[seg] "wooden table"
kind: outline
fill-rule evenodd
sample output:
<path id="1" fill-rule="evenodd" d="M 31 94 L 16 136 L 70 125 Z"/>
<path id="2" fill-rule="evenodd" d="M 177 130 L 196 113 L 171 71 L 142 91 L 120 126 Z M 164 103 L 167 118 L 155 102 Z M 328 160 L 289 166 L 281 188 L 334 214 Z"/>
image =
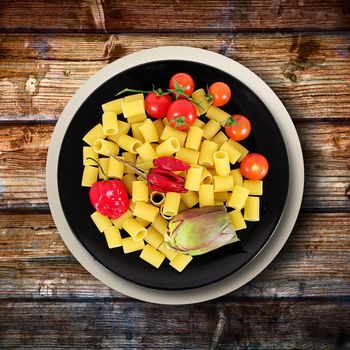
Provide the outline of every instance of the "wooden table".
<path id="1" fill-rule="evenodd" d="M 1 0 L 0 11 L 0 232 L 0 348 L 67 348 L 224 349 L 350 349 L 350 343 L 350 273 L 349 268 L 350 234 L 350 169 L 350 3 L 346 0 L 301 0 L 173 1 L 81 0 L 77 1 L 39 0 L 27 1 Z M 173 44 L 200 47 L 226 55 L 250 68 L 271 86 L 289 110 L 298 131 L 304 152 L 306 177 L 305 193 L 300 217 L 285 247 L 267 269 L 244 287 L 219 299 L 195 305 L 181 306 L 159 306 L 131 299 L 108 288 L 85 271 L 65 247 L 51 218 L 45 190 L 45 165 L 47 150 L 55 123 L 68 100 L 88 78 L 111 61 L 140 49 Z"/>

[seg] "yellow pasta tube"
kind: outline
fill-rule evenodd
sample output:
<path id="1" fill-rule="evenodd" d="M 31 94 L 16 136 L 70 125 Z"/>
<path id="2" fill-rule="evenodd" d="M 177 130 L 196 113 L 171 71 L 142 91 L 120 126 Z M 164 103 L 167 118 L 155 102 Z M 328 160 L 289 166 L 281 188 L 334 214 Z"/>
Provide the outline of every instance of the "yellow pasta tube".
<path id="1" fill-rule="evenodd" d="M 123 229 L 136 241 L 143 240 L 147 233 L 147 229 L 137 221 L 133 218 L 129 218 L 123 222 Z"/>
<path id="2" fill-rule="evenodd" d="M 213 180 L 213 176 L 208 170 L 206 167 L 202 167 L 203 171 L 202 172 L 201 184 L 212 184 Z"/>
<path id="3" fill-rule="evenodd" d="M 164 127 L 167 126 L 169 126 L 170 125 L 166 117 L 162 119 L 162 124 L 163 122 Z"/>
<path id="4" fill-rule="evenodd" d="M 148 202 L 148 189 L 147 182 L 145 181 L 133 181 L 132 186 L 132 202 L 140 202 L 138 201 L 144 202 Z"/>
<path id="5" fill-rule="evenodd" d="M 228 137 L 221 131 L 220 131 L 210 140 L 213 142 L 217 143 L 219 148 L 227 141 L 228 141 Z"/>
<path id="6" fill-rule="evenodd" d="M 153 121 L 153 123 L 157 131 L 158 137 L 160 137 L 164 129 L 164 125 L 161 119 L 156 119 L 158 120 Z"/>
<path id="7" fill-rule="evenodd" d="M 141 100 L 139 101 L 144 101 L 144 97 L 143 93 L 138 93 L 130 95 L 129 95 L 125 97 L 124 98 L 124 102 L 129 102 L 136 101 Z"/>
<path id="8" fill-rule="evenodd" d="M 160 192 L 154 191 L 150 193 L 150 200 L 153 205 L 157 207 L 161 207 L 159 206 L 163 205 L 165 198 L 165 194 Z"/>
<path id="9" fill-rule="evenodd" d="M 187 133 L 182 131 L 176 130 L 171 127 L 167 125 L 166 125 L 160 137 L 161 140 L 166 141 L 168 138 L 173 137 L 177 138 L 179 142 L 181 147 L 183 147 L 184 146 L 187 135 Z"/>
<path id="10" fill-rule="evenodd" d="M 128 119 L 134 117 L 142 116 L 144 115 L 146 120 L 146 116 L 144 107 L 144 103 L 143 99 L 132 100 L 130 101 L 131 96 L 127 96 L 122 103 L 122 110 L 124 117 Z"/>
<path id="11" fill-rule="evenodd" d="M 225 176 L 229 175 L 230 171 L 229 157 L 227 153 L 228 152 L 222 151 L 216 151 L 213 156 L 215 169 L 216 173 L 220 176 Z"/>
<path id="12" fill-rule="evenodd" d="M 171 266 L 177 270 L 178 272 L 182 272 L 186 266 L 190 263 L 193 258 L 192 256 L 183 254 L 182 253 L 178 253 L 170 263 L 170 267 Z"/>
<path id="13" fill-rule="evenodd" d="M 260 199 L 259 197 L 249 196 L 248 197 L 246 200 L 244 208 L 244 219 L 247 221 L 252 221 L 254 222 L 259 221 L 260 217 L 259 212 L 259 205 Z"/>
<path id="14" fill-rule="evenodd" d="M 97 182 L 99 171 L 98 167 L 86 166 L 85 165 L 83 173 L 82 178 L 81 186 L 86 187 L 90 187 L 96 182 Z"/>
<path id="15" fill-rule="evenodd" d="M 169 214 L 165 214 L 164 211 L 164 206 L 163 204 L 160 208 L 160 212 L 161 216 L 167 220 L 170 220 L 174 215 Z"/>
<path id="16" fill-rule="evenodd" d="M 110 249 L 122 246 L 122 239 L 119 230 L 116 226 L 111 226 L 104 230 L 104 234 L 106 239 L 107 244 Z"/>
<path id="17" fill-rule="evenodd" d="M 188 133 L 185 145 L 186 148 L 189 148 L 198 151 L 200 146 L 204 130 L 200 128 L 195 126 L 191 126 Z"/>
<path id="18" fill-rule="evenodd" d="M 127 211 L 118 218 L 114 219 L 111 220 L 114 226 L 115 226 L 119 229 L 122 229 L 123 225 L 123 222 L 127 219 L 134 216 L 133 215 L 129 208 Z"/>
<path id="19" fill-rule="evenodd" d="M 83 149 L 83 165 L 85 166 L 90 165 L 94 166 L 98 165 L 95 163 L 98 162 L 98 155 L 94 150 L 93 148 L 88 146 L 84 146 Z M 91 158 L 94 160 L 92 160 L 87 158 Z"/>
<path id="20" fill-rule="evenodd" d="M 145 236 L 144 240 L 149 244 L 156 249 L 161 245 L 164 240 L 163 236 L 152 226 L 151 225 L 148 229 L 147 235 Z"/>
<path id="21" fill-rule="evenodd" d="M 241 211 L 236 209 L 228 213 L 228 216 L 230 220 L 231 224 L 235 231 L 241 230 L 246 228 L 247 226 L 244 219 L 242 214 Z"/>
<path id="22" fill-rule="evenodd" d="M 158 251 L 153 247 L 151 245 L 147 244 L 143 249 L 140 255 L 140 258 L 152 265 L 156 268 L 159 268 L 165 258 L 165 255 L 164 255 Z"/>
<path id="23" fill-rule="evenodd" d="M 214 186 L 212 185 L 207 185 L 201 184 L 199 190 L 199 206 L 201 207 L 206 206 L 210 206 L 214 205 Z"/>
<path id="24" fill-rule="evenodd" d="M 156 151 L 153 148 L 149 142 L 146 142 L 136 149 L 142 160 L 146 162 L 150 161 L 150 162 L 157 157 Z"/>
<path id="25" fill-rule="evenodd" d="M 157 146 L 156 151 L 156 153 L 158 157 L 165 156 L 169 156 L 179 151 L 180 149 L 180 144 L 177 138 L 175 137 L 169 137 L 167 140 Z"/>
<path id="26" fill-rule="evenodd" d="M 215 184 L 214 187 L 214 197 L 215 201 L 226 202 L 228 194 L 227 191 L 217 192 L 215 192 Z"/>
<path id="27" fill-rule="evenodd" d="M 229 156 L 229 160 L 231 164 L 235 164 L 238 159 L 239 159 L 240 155 L 241 155 L 239 151 L 232 146 L 229 142 L 230 141 L 225 141 L 227 142 L 223 143 L 219 150 L 227 152 L 228 156 Z"/>
<path id="28" fill-rule="evenodd" d="M 102 110 L 105 112 L 112 112 L 116 114 L 117 115 L 122 113 L 122 106 L 123 98 L 119 98 L 108 102 L 102 105 Z"/>
<path id="29" fill-rule="evenodd" d="M 196 205 L 199 201 L 198 195 L 197 192 L 191 191 L 189 191 L 186 193 L 181 194 L 181 198 L 182 200 L 188 208 L 191 208 Z"/>
<path id="30" fill-rule="evenodd" d="M 118 143 L 121 148 L 131 153 L 137 153 L 136 149 L 142 145 L 142 144 L 140 141 L 134 138 L 127 135 L 121 135 L 119 138 Z"/>
<path id="31" fill-rule="evenodd" d="M 178 213 L 181 199 L 181 193 L 169 192 L 167 193 L 166 194 L 165 199 L 163 207 L 163 214 L 167 216 L 173 217 L 174 216 Z"/>
<path id="32" fill-rule="evenodd" d="M 189 190 L 192 191 L 198 191 L 201 183 L 202 177 L 203 168 L 200 166 L 192 165 L 190 169 L 187 172 L 187 174 L 184 187 Z"/>
<path id="33" fill-rule="evenodd" d="M 262 195 L 263 193 L 263 181 L 261 180 L 244 180 L 243 185 L 243 187 L 249 190 L 249 194 L 252 195 Z"/>
<path id="34" fill-rule="evenodd" d="M 111 155 L 109 154 L 117 155 L 119 152 L 119 147 L 116 143 L 102 139 L 96 139 L 93 146 L 95 152 L 109 157 Z"/>
<path id="35" fill-rule="evenodd" d="M 209 166 L 213 166 L 214 162 L 213 158 L 213 154 L 217 151 L 218 147 L 219 146 L 215 143 L 207 140 L 204 140 L 201 147 L 200 151 L 199 162 L 200 165 Z"/>
<path id="36" fill-rule="evenodd" d="M 147 161 L 143 160 L 139 155 L 136 160 L 136 167 L 143 170 L 148 170 L 152 168 L 154 166 L 152 161 Z"/>
<path id="37" fill-rule="evenodd" d="M 108 177 L 113 178 L 123 179 L 124 168 L 124 164 L 116 159 L 112 157 L 110 157 L 109 160 L 108 173 Z"/>
<path id="38" fill-rule="evenodd" d="M 198 127 L 202 129 L 203 129 L 206 124 L 206 123 L 201 120 L 197 118 L 193 125 L 194 126 Z"/>
<path id="39" fill-rule="evenodd" d="M 203 131 L 203 137 L 208 140 L 211 140 L 218 132 L 221 128 L 221 125 L 217 122 L 213 120 L 209 120 L 209 122 L 204 126 Z"/>
<path id="40" fill-rule="evenodd" d="M 144 122 L 140 125 L 139 130 L 141 133 L 146 143 L 147 142 L 158 142 L 159 140 L 159 138 L 157 130 L 155 126 L 151 120 L 147 118 Z"/>
<path id="41" fill-rule="evenodd" d="M 122 241 L 123 250 L 125 254 L 137 251 L 143 249 L 145 245 L 143 240 L 135 241 L 134 240 L 132 237 L 126 237 L 128 238 L 123 238 Z"/>
<path id="42" fill-rule="evenodd" d="M 228 206 L 238 210 L 242 209 L 244 205 L 249 194 L 249 190 L 246 189 L 246 188 L 236 185 L 235 185 L 233 190 L 232 193 L 232 194 L 228 200 L 227 205 Z"/>
<path id="43" fill-rule="evenodd" d="M 208 110 L 206 114 L 207 118 L 215 121 L 221 124 L 224 124 L 230 116 L 228 113 L 219 108 L 215 106 L 211 105 Z"/>
<path id="44" fill-rule="evenodd" d="M 122 152 L 122 154 L 121 155 L 124 160 L 131 163 L 136 163 L 136 154 L 135 154 L 128 152 Z M 130 168 L 128 166 L 124 166 L 124 173 L 129 173 L 134 174 L 134 171 Z"/>
<path id="45" fill-rule="evenodd" d="M 175 258 L 178 253 L 175 250 L 169 249 L 165 243 L 164 241 L 158 248 L 158 250 L 166 256 L 166 258 L 170 260 L 171 261 Z"/>
<path id="46" fill-rule="evenodd" d="M 118 125 L 117 118 L 115 113 L 110 111 L 108 112 L 104 112 L 102 116 L 102 120 L 103 130 L 104 134 L 108 136 L 117 134 L 118 132 Z"/>
<path id="47" fill-rule="evenodd" d="M 233 189 L 234 183 L 233 185 L 233 180 L 232 176 L 228 175 L 226 176 L 213 176 L 214 184 L 214 192 L 219 192 L 232 191 Z"/>
<path id="48" fill-rule="evenodd" d="M 206 113 L 210 106 L 207 98 L 204 89 L 199 89 L 195 91 L 194 91 L 191 96 L 193 101 L 195 102 L 195 106 L 197 111 L 197 115 L 201 115 L 205 113 Z"/>
<path id="49" fill-rule="evenodd" d="M 240 170 L 239 168 L 230 171 L 230 174 L 233 178 L 234 185 L 244 186 L 243 185 L 243 178 Z"/>
<path id="50" fill-rule="evenodd" d="M 154 221 L 151 226 L 152 227 L 158 231 L 163 237 L 166 231 L 167 231 L 168 223 L 160 214 L 158 215 L 157 215 Z"/>
<path id="51" fill-rule="evenodd" d="M 238 162 L 241 162 L 244 157 L 249 153 L 248 149 L 247 149 L 239 143 L 236 141 L 230 139 L 228 142 L 232 146 L 240 153 L 240 157 L 238 158 Z"/>
<path id="52" fill-rule="evenodd" d="M 105 179 L 105 175 L 103 174 L 108 174 L 109 168 L 109 159 L 111 158 L 100 158 L 99 161 L 99 166 L 100 164 L 99 171 L 99 179 Z"/>
<path id="53" fill-rule="evenodd" d="M 131 124 L 132 136 L 133 137 L 138 140 L 142 142 L 142 143 L 144 142 L 144 138 L 143 138 L 142 134 L 139 129 L 139 128 L 141 124 L 142 126 L 143 122 L 139 122 L 137 123 Z"/>
<path id="54" fill-rule="evenodd" d="M 139 222 L 142 226 L 147 227 L 150 223 L 149 221 L 142 219 L 138 217 L 136 217 L 135 220 Z"/>
<path id="55" fill-rule="evenodd" d="M 130 195 L 132 195 L 132 185 L 133 181 L 136 181 L 136 176 L 132 173 L 124 175 L 122 180 L 126 187 L 129 194 Z"/>
<path id="56" fill-rule="evenodd" d="M 199 155 L 200 154 L 198 151 L 181 147 L 179 151 L 176 154 L 176 158 L 177 158 L 191 165 L 195 165 L 198 163 Z"/>
<path id="57" fill-rule="evenodd" d="M 119 120 L 117 121 L 118 127 L 118 132 L 114 135 L 112 135 L 108 136 L 108 139 L 116 143 L 118 143 L 119 139 L 121 135 L 125 135 L 129 132 L 130 128 L 130 124 L 126 122 L 120 121 Z"/>
<path id="58" fill-rule="evenodd" d="M 154 222 L 156 217 L 159 213 L 159 208 L 156 207 L 150 204 L 142 202 L 136 202 L 136 204 L 133 213 L 136 216 L 146 220 L 150 222 Z"/>
<path id="59" fill-rule="evenodd" d="M 180 203 L 179 209 L 179 213 L 181 212 L 189 209 L 185 203 L 181 200 Z"/>
<path id="60" fill-rule="evenodd" d="M 106 135 L 104 134 L 102 124 L 98 124 L 92 128 L 83 138 L 83 142 L 84 141 L 92 147 L 96 139 L 102 139 L 106 138 Z"/>
<path id="61" fill-rule="evenodd" d="M 101 233 L 107 229 L 107 228 L 112 226 L 112 223 L 108 216 L 106 216 L 102 214 L 97 211 L 96 211 L 90 215 L 93 221 L 98 229 Z"/>

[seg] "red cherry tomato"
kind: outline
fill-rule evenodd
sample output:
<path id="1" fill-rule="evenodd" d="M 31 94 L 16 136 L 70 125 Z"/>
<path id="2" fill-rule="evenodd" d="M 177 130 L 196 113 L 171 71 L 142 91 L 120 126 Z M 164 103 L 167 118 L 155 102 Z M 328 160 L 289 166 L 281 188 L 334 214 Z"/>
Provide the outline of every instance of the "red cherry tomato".
<path id="1" fill-rule="evenodd" d="M 258 153 L 250 153 L 246 157 L 245 156 L 241 162 L 240 167 L 241 172 L 244 177 L 250 180 L 261 180 L 267 175 L 269 167 L 267 159 L 262 155 Z"/>
<path id="2" fill-rule="evenodd" d="M 215 106 L 219 107 L 224 105 L 230 100 L 231 96 L 231 91 L 230 87 L 226 84 L 222 82 L 216 82 L 211 85 L 210 86 L 208 90 L 210 94 L 212 97 L 212 104 Z"/>
<path id="3" fill-rule="evenodd" d="M 229 136 L 232 140 L 236 141 L 240 141 L 246 139 L 249 135 L 251 131 L 251 126 L 250 122 L 245 116 L 239 115 L 233 115 L 228 119 L 226 124 L 225 127 L 225 131 L 228 137 Z"/>
<path id="4" fill-rule="evenodd" d="M 197 113 L 194 104 L 187 100 L 177 100 L 173 102 L 170 106 L 168 110 L 167 117 L 168 123 L 169 121 L 170 126 L 178 130 L 188 130 L 191 125 L 193 125 L 197 118 Z"/>
<path id="5" fill-rule="evenodd" d="M 194 90 L 194 81 L 190 75 L 186 73 L 177 73 L 171 77 L 169 84 L 169 89 L 174 90 L 178 90 L 172 93 L 176 98 L 180 98 L 183 99 L 187 97 L 183 95 L 181 95 L 181 92 L 189 96 L 191 95 L 191 94 Z"/>
<path id="6" fill-rule="evenodd" d="M 148 115 L 155 118 L 161 118 L 165 117 L 170 106 L 172 102 L 171 98 L 168 94 L 160 96 L 158 96 L 155 92 L 151 92 L 146 96 L 145 101 L 145 108 Z"/>

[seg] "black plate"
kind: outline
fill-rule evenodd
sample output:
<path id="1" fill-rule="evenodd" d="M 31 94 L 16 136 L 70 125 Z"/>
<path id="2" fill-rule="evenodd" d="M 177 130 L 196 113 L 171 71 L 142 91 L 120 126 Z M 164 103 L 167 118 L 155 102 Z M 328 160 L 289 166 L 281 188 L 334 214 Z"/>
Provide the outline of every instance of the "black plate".
<path id="1" fill-rule="evenodd" d="M 155 289 L 178 290 L 194 288 L 210 284 L 231 274 L 243 266 L 259 252 L 271 235 L 282 213 L 288 189 L 288 162 L 286 150 L 282 136 L 272 115 L 262 102 L 249 88 L 227 73 L 207 65 L 192 62 L 171 60 L 154 62 L 137 66 L 118 74 L 100 86 L 86 99 L 73 118 L 66 132 L 60 152 L 58 168 L 58 185 L 61 204 L 68 223 L 76 236 L 93 257 L 108 269 L 132 282 Z M 99 233 L 89 216 L 94 210 L 89 201 L 88 193 L 89 189 L 81 187 L 82 165 L 82 138 L 88 130 L 101 121 L 101 104 L 114 99 L 115 93 L 127 87 L 137 89 L 151 89 L 153 83 L 158 87 L 166 88 L 171 75 L 180 71 L 188 72 L 194 79 L 197 87 L 203 87 L 216 81 L 223 81 L 231 87 L 233 97 L 228 105 L 222 108 L 231 114 L 237 113 L 248 116 L 252 125 L 252 132 L 248 139 L 241 143 L 251 151 L 264 154 L 269 161 L 270 171 L 264 182 L 264 194 L 261 199 L 261 221 L 257 223 L 248 223 L 248 229 L 237 231 L 242 243 L 228 245 L 210 253 L 196 257 L 182 273 L 178 273 L 164 261 L 160 269 L 156 269 L 138 257 L 140 252 L 126 254 L 119 248 L 109 250 L 106 244 L 104 235 Z"/>

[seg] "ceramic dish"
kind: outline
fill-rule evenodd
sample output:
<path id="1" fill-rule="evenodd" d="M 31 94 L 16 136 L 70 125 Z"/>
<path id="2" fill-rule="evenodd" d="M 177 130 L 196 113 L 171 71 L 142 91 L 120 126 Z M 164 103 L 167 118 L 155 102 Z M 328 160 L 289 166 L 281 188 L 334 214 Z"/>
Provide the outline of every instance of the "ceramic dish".
<path id="1" fill-rule="evenodd" d="M 180 304 L 206 300 L 229 292 L 244 284 L 263 269 L 278 252 L 290 233 L 300 208 L 303 186 L 303 163 L 300 145 L 295 129 L 287 112 L 274 93 L 254 74 L 239 64 L 223 56 L 204 50 L 181 47 L 163 47 L 139 52 L 120 59 L 107 66 L 90 79 L 74 96 L 65 109 L 57 124 L 49 151 L 47 167 L 47 185 L 50 207 L 56 224 L 67 246 L 84 267 L 109 286 L 133 297 L 159 303 Z M 245 144 L 249 150 L 263 153 L 269 159 L 271 171 L 264 183 L 264 195 L 262 199 L 261 222 L 250 225 L 240 234 L 241 244 L 230 245 L 213 252 L 195 258 L 184 272 L 178 273 L 167 266 L 157 270 L 140 260 L 137 253 L 124 255 L 121 250 L 108 250 L 103 236 L 99 235 L 89 217 L 93 210 L 88 199 L 88 189 L 80 187 L 82 137 L 101 117 L 101 104 L 113 99 L 115 93 L 125 87 L 147 89 L 154 83 L 164 88 L 170 76 L 177 71 L 187 71 L 201 87 L 216 80 L 227 82 L 233 90 L 232 105 L 224 109 L 249 116 L 253 125 L 253 132 Z"/>

